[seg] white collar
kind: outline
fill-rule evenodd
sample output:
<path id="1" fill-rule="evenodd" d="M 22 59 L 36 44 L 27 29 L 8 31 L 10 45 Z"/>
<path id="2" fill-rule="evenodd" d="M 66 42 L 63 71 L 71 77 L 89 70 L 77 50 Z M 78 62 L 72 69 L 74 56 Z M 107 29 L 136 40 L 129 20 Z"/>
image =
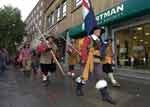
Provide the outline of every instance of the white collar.
<path id="1" fill-rule="evenodd" d="M 99 39 L 96 35 L 92 34 L 91 36 L 93 40 L 99 40 Z"/>

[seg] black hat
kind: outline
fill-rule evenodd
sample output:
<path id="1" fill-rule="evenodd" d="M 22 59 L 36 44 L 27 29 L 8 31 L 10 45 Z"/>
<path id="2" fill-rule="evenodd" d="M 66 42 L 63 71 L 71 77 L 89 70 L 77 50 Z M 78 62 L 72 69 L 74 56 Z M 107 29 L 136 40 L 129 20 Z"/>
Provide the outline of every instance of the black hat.
<path id="1" fill-rule="evenodd" d="M 51 39 L 55 40 L 55 37 L 50 35 L 46 37 L 46 41 L 47 40 L 50 38 L 53 38 Z"/>
<path id="2" fill-rule="evenodd" d="M 109 37 L 105 40 L 108 42 L 109 40 L 113 41 L 111 37 Z"/>
<path id="3" fill-rule="evenodd" d="M 105 34 L 105 29 L 99 26 L 95 26 L 92 30 L 90 34 L 93 34 L 95 30 L 96 30 L 100 29 L 101 31 L 101 36 L 104 32 Z"/>

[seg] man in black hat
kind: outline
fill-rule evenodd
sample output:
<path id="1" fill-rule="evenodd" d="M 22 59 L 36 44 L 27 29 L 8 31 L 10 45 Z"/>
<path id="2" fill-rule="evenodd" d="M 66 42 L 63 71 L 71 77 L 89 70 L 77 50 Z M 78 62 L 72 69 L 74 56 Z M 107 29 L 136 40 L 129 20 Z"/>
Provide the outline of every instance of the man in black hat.
<path id="1" fill-rule="evenodd" d="M 86 36 L 83 41 L 84 44 L 83 45 L 81 49 L 81 50 L 82 70 L 83 71 L 82 76 L 78 77 L 75 79 L 76 83 L 76 93 L 78 96 L 82 96 L 83 94 L 83 93 L 82 89 L 86 82 L 87 81 L 88 81 L 90 74 L 94 74 L 95 77 L 98 82 L 96 83 L 96 87 L 101 94 L 104 101 L 106 101 L 112 104 L 116 104 L 115 103 L 112 99 L 108 92 L 107 87 L 107 83 L 104 79 L 102 67 L 103 62 L 104 62 L 102 57 L 101 59 L 101 54 L 99 50 L 100 48 L 100 43 L 101 41 L 100 36 L 106 31 L 97 25 L 96 27 L 94 27 L 92 31 L 90 36 Z"/>
<path id="2" fill-rule="evenodd" d="M 38 50 L 40 54 L 40 62 L 41 70 L 43 73 L 43 82 L 47 84 L 48 82 L 48 77 L 52 74 L 50 73 L 54 73 L 56 69 L 56 65 L 53 57 L 51 53 L 51 49 L 54 53 L 55 55 L 57 51 L 57 47 L 54 42 L 54 37 L 52 36 L 48 36 L 47 38 L 46 36 L 47 44 L 44 42 L 46 41 L 42 41 L 41 43 L 41 47 L 39 44 Z M 47 46 L 48 43 L 49 46 Z"/>

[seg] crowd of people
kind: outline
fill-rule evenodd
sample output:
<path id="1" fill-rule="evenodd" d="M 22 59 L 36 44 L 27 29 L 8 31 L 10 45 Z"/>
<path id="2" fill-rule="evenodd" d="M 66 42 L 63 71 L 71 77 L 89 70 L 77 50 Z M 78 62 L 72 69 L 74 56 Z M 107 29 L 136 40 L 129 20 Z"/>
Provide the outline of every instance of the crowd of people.
<path id="1" fill-rule="evenodd" d="M 101 94 L 104 101 L 106 101 L 112 104 L 115 104 L 115 102 L 109 94 L 108 89 L 107 91 L 108 86 L 107 82 L 104 77 L 104 73 L 106 73 L 108 77 L 111 81 L 112 85 L 116 87 L 120 87 L 120 85 L 114 77 L 113 72 L 112 66 L 113 62 L 112 40 L 113 39 L 109 38 L 104 42 L 102 41 L 101 36 L 105 31 L 105 30 L 97 26 L 92 30 L 92 31 L 90 36 L 87 36 L 83 37 L 82 42 L 80 47 L 76 47 L 74 44 L 76 43 L 76 40 L 71 40 L 70 45 L 67 46 L 66 52 L 67 52 L 69 56 L 68 58 L 69 70 L 67 74 L 69 76 L 73 77 L 73 80 L 75 80 L 76 86 L 76 92 L 75 92 L 77 96 L 82 96 L 84 95 L 83 91 L 83 87 L 87 84 L 90 77 L 92 75 L 94 76 L 97 82 L 96 83 L 96 87 Z M 50 76 L 54 73 L 55 73 L 57 64 L 55 59 L 51 52 L 53 52 L 56 58 L 59 59 L 59 50 L 55 42 L 55 38 L 54 37 L 50 35 L 46 37 L 46 41 L 45 42 L 45 38 L 41 38 L 40 41 L 39 45 L 35 49 L 31 49 L 30 44 L 26 43 L 22 49 L 17 53 L 15 60 L 16 60 L 16 64 L 23 68 L 22 72 L 23 71 L 25 75 L 30 76 L 32 70 L 33 73 L 31 74 L 36 75 L 40 70 L 42 73 L 42 82 L 46 85 L 48 84 Z M 80 72 L 80 76 L 76 75 L 75 65 L 79 63 L 81 67 Z M 77 61 L 77 56 L 81 57 L 80 58 L 79 57 Z"/>

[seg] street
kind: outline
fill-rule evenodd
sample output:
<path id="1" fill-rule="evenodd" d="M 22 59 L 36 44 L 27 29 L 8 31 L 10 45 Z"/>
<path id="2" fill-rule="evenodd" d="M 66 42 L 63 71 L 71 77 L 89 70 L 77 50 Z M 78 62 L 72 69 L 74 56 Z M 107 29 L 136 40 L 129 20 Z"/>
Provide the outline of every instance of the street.
<path id="1" fill-rule="evenodd" d="M 117 102 L 117 104 L 116 105 L 112 105 L 102 101 L 101 98 L 100 93 L 98 93 L 94 87 L 94 82 L 90 82 L 84 89 L 85 93 L 85 96 L 81 97 L 79 97 L 75 96 L 74 91 L 74 86 L 73 81 L 69 78 L 65 79 L 65 80 L 60 76 L 53 77 L 51 81 L 48 86 L 43 86 L 43 85 L 40 80 L 39 75 L 37 78 L 31 77 L 32 78 L 25 77 L 23 73 L 20 71 L 11 67 L 9 67 L 7 71 L 5 73 L 1 73 L 0 76 L 0 107 L 149 107 L 150 103 L 149 104 L 150 95 L 149 91 L 150 89 L 150 85 L 148 84 L 141 83 L 137 82 L 128 81 L 120 79 L 121 87 L 122 88 L 114 88 L 109 85 L 110 87 L 111 93 L 110 93 Z M 56 78 L 60 78 L 58 79 L 56 81 Z"/>

